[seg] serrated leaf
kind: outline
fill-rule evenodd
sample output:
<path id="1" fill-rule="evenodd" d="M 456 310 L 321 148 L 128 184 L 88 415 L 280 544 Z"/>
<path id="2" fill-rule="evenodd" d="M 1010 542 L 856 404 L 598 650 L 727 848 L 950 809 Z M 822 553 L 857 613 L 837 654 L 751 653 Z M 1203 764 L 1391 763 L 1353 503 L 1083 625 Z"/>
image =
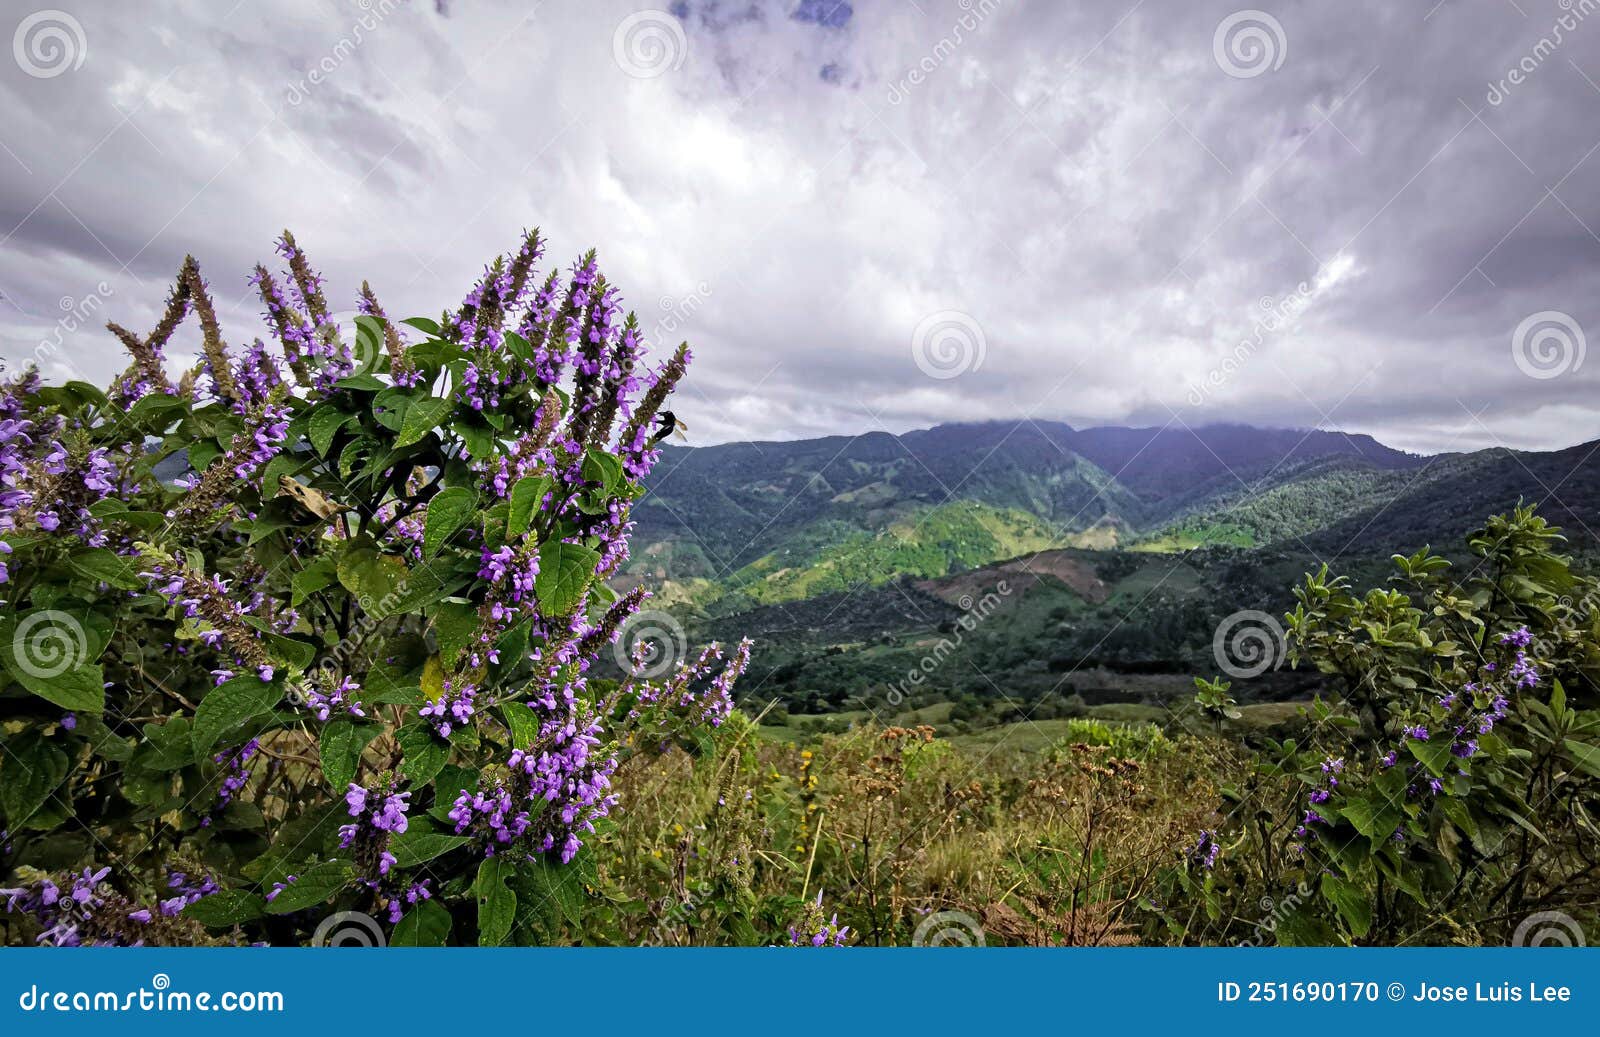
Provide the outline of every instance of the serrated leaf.
<path id="1" fill-rule="evenodd" d="M 191 735 L 191 740 L 196 756 L 203 756 L 224 736 L 237 730 L 250 721 L 269 713 L 282 698 L 283 692 L 280 681 L 262 681 L 256 674 L 250 673 L 236 677 L 209 691 L 201 701 L 195 713 Z"/>
<path id="2" fill-rule="evenodd" d="M 345 888 L 355 877 L 350 865 L 337 861 L 331 861 L 315 865 L 299 874 L 296 880 L 288 885 L 264 907 L 267 914 L 284 914 L 324 904 Z"/>
<path id="3" fill-rule="evenodd" d="M 1376 842 L 1388 839 L 1403 820 L 1403 813 L 1379 794 L 1376 798 L 1378 802 L 1368 798 L 1350 797 L 1339 804 L 1337 813 L 1352 824 L 1361 834 Z M 1333 813 L 1332 808 L 1320 808 L 1325 813 Z"/>
<path id="4" fill-rule="evenodd" d="M 500 705 L 500 710 L 507 724 L 511 739 L 513 749 L 527 749 L 537 737 L 539 724 L 531 709 L 524 702 L 508 702 Z"/>
<path id="5" fill-rule="evenodd" d="M 448 910 L 432 900 L 424 900 L 417 904 L 401 918 L 394 928 L 388 944 L 394 947 L 442 947 L 447 945 L 452 925 L 452 919 Z"/>
<path id="6" fill-rule="evenodd" d="M 382 618 L 392 612 L 394 606 L 404 595 L 410 570 L 401 558 L 380 553 L 370 542 L 357 541 L 351 544 L 337 562 L 337 574 L 340 583 L 358 598 L 364 610 L 375 618 Z"/>
<path id="7" fill-rule="evenodd" d="M 305 568 L 294 573 L 291 579 L 292 596 L 291 605 L 298 608 L 312 594 L 322 590 L 337 581 L 337 567 L 335 559 L 322 555 Z"/>
<path id="8" fill-rule="evenodd" d="M 509 498 L 509 508 L 507 522 L 507 536 L 514 537 L 523 534 L 530 528 L 532 517 L 551 488 L 551 480 L 545 476 L 529 476 L 518 480 L 513 486 Z"/>
<path id="9" fill-rule="evenodd" d="M 185 917 L 192 918 L 211 928 L 225 928 L 253 920 L 262 916 L 266 908 L 266 903 L 263 897 L 251 891 L 242 889 L 231 889 L 216 892 L 188 905 L 182 913 Z"/>
<path id="10" fill-rule="evenodd" d="M 413 786 L 422 786 L 433 780 L 448 760 L 449 746 L 437 737 L 432 728 L 426 724 L 412 724 L 400 729 L 396 736 L 402 755 L 401 772 Z"/>
<path id="11" fill-rule="evenodd" d="M 1569 738 L 1563 743 L 1569 755 L 1580 769 L 1592 777 L 1600 778 L 1600 746 Z"/>
<path id="12" fill-rule="evenodd" d="M 77 574 L 96 582 L 103 582 L 119 589 L 132 590 L 143 588 L 144 583 L 129 560 L 105 548 L 92 548 L 74 552 L 68 559 L 68 563 Z"/>
<path id="13" fill-rule="evenodd" d="M 105 643 L 85 614 L 51 609 L 34 609 L 13 620 L 9 616 L 0 626 L 0 661 L 11 675 L 30 692 L 69 711 L 103 713 L 105 701 L 104 678 L 101 667 L 94 663 Z"/>
<path id="14" fill-rule="evenodd" d="M 535 581 L 535 591 L 542 615 L 550 618 L 563 617 L 570 614 L 583 600 L 589 584 L 594 578 L 594 571 L 600 560 L 600 553 L 581 545 L 552 540 L 542 546 L 539 553 L 540 569 Z"/>
<path id="15" fill-rule="evenodd" d="M 454 405 L 452 400 L 435 397 L 427 397 L 414 402 L 404 413 L 394 447 L 401 448 L 420 441 L 436 428 L 453 409 Z"/>
<path id="16" fill-rule="evenodd" d="M 396 859 L 397 867 L 411 867 L 424 863 L 471 841 L 468 837 L 429 830 L 414 822 L 407 831 L 392 838 L 388 848 Z"/>
<path id="17" fill-rule="evenodd" d="M 517 896 L 505 883 L 513 867 L 504 857 L 490 857 L 481 864 L 474 885 L 478 906 L 479 946 L 502 946 L 510 934 L 515 919 Z"/>
<path id="18" fill-rule="evenodd" d="M 435 608 L 432 619 L 444 665 L 453 666 L 461 650 L 473 643 L 478 634 L 481 622 L 476 608 L 469 603 L 444 601 Z"/>
<path id="19" fill-rule="evenodd" d="M 1372 903 L 1365 891 L 1357 885 L 1332 874 L 1323 874 L 1321 881 L 1321 893 L 1333 905 L 1354 938 L 1361 939 L 1370 929 L 1372 918 Z"/>
<path id="20" fill-rule="evenodd" d="M 380 732 L 378 725 L 358 724 L 346 718 L 339 718 L 330 721 L 322 730 L 319 740 L 319 751 L 324 777 L 330 789 L 341 795 L 352 782 L 358 770 L 361 756 L 366 746 Z"/>
<path id="21" fill-rule="evenodd" d="M 330 406 L 324 405 L 313 412 L 309 420 L 307 437 L 320 456 L 326 456 L 338 431 L 347 423 L 353 419 L 355 415 Z"/>
<path id="22" fill-rule="evenodd" d="M 581 473 L 586 481 L 599 484 L 605 495 L 611 495 L 622 481 L 623 469 L 621 462 L 613 454 L 591 447 L 586 453 L 582 464 Z"/>
<path id="23" fill-rule="evenodd" d="M 1440 778 L 1449 768 L 1452 760 L 1451 749 L 1453 744 L 1450 740 L 1437 738 L 1429 741 L 1407 738 L 1407 746 L 1411 753 L 1425 766 L 1432 776 Z"/>
<path id="24" fill-rule="evenodd" d="M 47 741 L 36 732 L 32 731 L 4 742 L 4 752 L 0 754 L 0 808 L 4 813 L 6 826 L 19 830 L 36 815 L 52 794 L 65 780 L 70 768 L 70 760 L 65 751 Z"/>
<path id="25" fill-rule="evenodd" d="M 471 520 L 476 511 L 477 494 L 465 487 L 451 487 L 442 491 L 430 500 L 427 507 L 424 537 L 424 558 L 433 558 L 448 540 Z"/>

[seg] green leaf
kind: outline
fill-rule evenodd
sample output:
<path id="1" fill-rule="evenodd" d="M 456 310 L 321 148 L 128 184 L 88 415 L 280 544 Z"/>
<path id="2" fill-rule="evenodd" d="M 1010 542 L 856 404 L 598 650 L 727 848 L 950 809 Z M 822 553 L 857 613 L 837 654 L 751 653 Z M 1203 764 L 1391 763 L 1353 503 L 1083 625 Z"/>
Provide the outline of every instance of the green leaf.
<path id="1" fill-rule="evenodd" d="M 185 404 L 181 398 L 160 393 L 152 393 L 139 400 L 128 411 L 124 419 L 132 429 L 157 434 L 164 432 L 185 409 Z"/>
<path id="2" fill-rule="evenodd" d="M 374 397 L 372 403 L 372 413 L 375 420 L 379 425 L 392 431 L 398 431 L 406 413 L 423 395 L 415 390 L 395 387 L 385 390 Z"/>
<path id="3" fill-rule="evenodd" d="M 454 407 L 453 400 L 434 397 L 426 397 L 415 402 L 405 411 L 394 447 L 400 448 L 420 441 L 438 426 Z"/>
<path id="4" fill-rule="evenodd" d="M 196 757 L 203 756 L 224 736 L 236 730 L 255 718 L 269 713 L 282 698 L 283 690 L 279 681 L 263 681 L 253 672 L 234 678 L 211 690 L 201 701 L 195 713 L 191 738 Z"/>
<path id="5" fill-rule="evenodd" d="M 574 928 L 581 926 L 585 898 L 582 873 L 576 864 L 560 865 L 541 860 L 519 862 L 512 884 L 525 908 L 518 921 L 543 931 L 539 934 L 548 940 L 554 938 L 563 923 Z"/>
<path id="6" fill-rule="evenodd" d="M 1351 797 L 1339 804 L 1338 814 L 1350 822 L 1363 835 L 1378 843 L 1392 836 L 1393 831 L 1403 821 L 1403 815 L 1399 809 L 1391 805 L 1379 792 L 1374 798 Z"/>
<path id="7" fill-rule="evenodd" d="M 334 792 L 342 795 L 357 773 L 362 753 L 367 745 L 379 732 L 378 725 L 358 724 L 346 718 L 333 719 L 323 728 L 319 741 L 320 755 L 324 777 L 328 785 Z"/>
<path id="8" fill-rule="evenodd" d="M 63 750 L 47 741 L 34 730 L 3 743 L 4 751 L 0 753 L 0 807 L 4 812 L 6 825 L 12 829 L 20 829 L 34 816 L 66 778 L 70 768 L 70 759 Z"/>
<path id="9" fill-rule="evenodd" d="M 594 579 L 594 571 L 600 560 L 599 553 L 585 546 L 552 540 L 542 546 L 539 553 L 540 570 L 535 580 L 535 590 L 542 614 L 551 618 L 567 616 L 582 602 L 589 583 Z"/>
<path id="10" fill-rule="evenodd" d="M 340 379 L 333 385 L 337 389 L 376 392 L 389 388 L 388 384 L 370 373 L 360 373 Z"/>
<path id="11" fill-rule="evenodd" d="M 1450 768 L 1452 757 L 1451 752 L 1452 740 L 1436 738 L 1429 741 L 1423 741 L 1415 739 L 1407 739 L 1407 745 L 1410 751 L 1427 769 L 1435 777 L 1441 776 Z"/>
<path id="12" fill-rule="evenodd" d="M 538 722 L 525 702 L 507 702 L 500 705 L 500 711 L 505 719 L 510 732 L 513 749 L 527 749 L 537 737 L 539 726 Z"/>
<path id="13" fill-rule="evenodd" d="M 391 839 L 388 850 L 395 856 L 398 867 L 412 867 L 426 862 L 469 842 L 470 838 L 427 829 L 414 822 L 407 830 Z"/>
<path id="14" fill-rule="evenodd" d="M 186 717 L 174 717 L 161 724 L 148 723 L 142 726 L 143 742 L 136 751 L 133 765 L 139 769 L 163 772 L 178 770 L 191 764 L 195 758 L 191 733 L 191 720 Z"/>
<path id="15" fill-rule="evenodd" d="M 342 427 L 356 416 L 352 413 L 344 412 L 330 406 L 325 405 L 313 412 L 309 420 L 308 437 L 320 456 L 327 456 L 334 438 Z"/>
<path id="16" fill-rule="evenodd" d="M 1600 746 L 1569 738 L 1564 740 L 1564 745 L 1569 755 L 1580 769 L 1592 777 L 1600 778 Z"/>
<path id="17" fill-rule="evenodd" d="M 471 575 L 452 574 L 448 572 L 441 572 L 442 562 L 422 565 L 409 571 L 397 591 L 398 595 L 384 611 L 384 616 L 418 612 L 433 606 L 442 599 L 458 592 L 470 581 Z"/>
<path id="18" fill-rule="evenodd" d="M 468 455 L 472 457 L 483 457 L 493 453 L 498 435 L 496 429 L 485 422 L 465 419 L 458 419 L 451 422 L 450 431 L 461 439 Z"/>
<path id="19" fill-rule="evenodd" d="M 187 449 L 187 458 L 194 471 L 203 472 L 218 457 L 222 455 L 224 449 L 212 440 L 202 440 L 192 443 Z"/>
<path id="20" fill-rule="evenodd" d="M 479 940 L 479 946 L 502 946 L 510 934 L 515 920 L 517 895 L 504 883 L 512 869 L 505 857 L 492 857 L 485 860 L 479 869 L 474 887 L 477 896 Z"/>
<path id="21" fill-rule="evenodd" d="M 370 540 L 359 540 L 351 543 L 338 561 L 337 572 L 340 583 L 358 597 L 363 608 L 375 618 L 382 618 L 392 612 L 394 605 L 405 593 L 409 569 L 401 558 L 380 553 Z"/>
<path id="22" fill-rule="evenodd" d="M 591 447 L 585 454 L 581 470 L 582 477 L 587 481 L 599 484 L 605 495 L 610 496 L 623 480 L 623 469 L 621 461 L 610 453 Z"/>
<path id="23" fill-rule="evenodd" d="M 395 926 L 389 941 L 391 947 L 442 947 L 447 945 L 452 923 L 449 911 L 432 899 L 422 901 L 412 908 Z"/>
<path id="24" fill-rule="evenodd" d="M 423 317 L 403 318 L 400 323 L 413 327 L 431 336 L 437 336 L 440 331 L 440 327 L 436 321 Z"/>
<path id="25" fill-rule="evenodd" d="M 398 731 L 396 737 L 403 757 L 401 765 L 402 773 L 413 786 L 425 785 L 435 777 L 447 761 L 450 747 L 437 737 L 430 725 L 420 723 L 407 725 Z"/>
<path id="26" fill-rule="evenodd" d="M 1372 904 L 1365 890 L 1353 883 L 1331 874 L 1323 874 L 1321 881 L 1321 893 L 1333 905 L 1354 938 L 1361 939 L 1370 929 L 1372 918 Z"/>
<path id="27" fill-rule="evenodd" d="M 324 904 L 347 886 L 355 878 L 351 866 L 339 861 L 330 861 L 315 865 L 299 874 L 296 880 L 288 884 L 265 908 L 267 914 L 284 914 Z"/>
<path id="28" fill-rule="evenodd" d="M 211 928 L 225 928 L 260 918 L 267 906 L 263 897 L 251 891 L 242 889 L 224 889 L 188 905 L 181 913 L 186 917 L 192 918 Z"/>
<path id="29" fill-rule="evenodd" d="M 440 654 L 446 666 L 453 666 L 461 650 L 472 643 L 478 634 L 481 622 L 476 608 L 469 603 L 446 601 L 437 606 L 433 614 L 434 628 L 438 639 Z"/>
<path id="30" fill-rule="evenodd" d="M 263 498 L 269 498 L 277 492 L 281 484 L 281 478 L 285 476 L 292 477 L 308 465 L 305 457 L 286 452 L 280 452 L 269 460 L 260 475 L 259 481 Z"/>
<path id="31" fill-rule="evenodd" d="M 316 654 L 316 646 L 299 639 L 264 631 L 262 636 L 269 656 L 275 663 L 302 671 L 309 667 Z"/>
<path id="32" fill-rule="evenodd" d="M 529 476 L 518 480 L 513 486 L 509 499 L 510 503 L 507 524 L 507 537 L 519 536 L 529 529 L 533 517 L 544 497 L 550 490 L 552 483 L 548 476 Z"/>
<path id="33" fill-rule="evenodd" d="M 467 524 L 476 512 L 477 495 L 474 491 L 465 487 L 451 487 L 442 491 L 430 500 L 427 507 L 424 537 L 424 558 L 435 557 L 451 536 Z"/>
<path id="34" fill-rule="evenodd" d="M 49 609 L 34 609 L 14 620 L 8 617 L 0 626 L 0 659 L 9 673 L 30 692 L 69 711 L 102 713 L 105 703 L 104 677 L 100 666 L 91 662 L 105 646 L 88 614 Z"/>
<path id="35" fill-rule="evenodd" d="M 79 574 L 97 583 L 103 582 L 119 589 L 134 590 L 142 588 L 144 583 L 128 560 L 105 548 L 92 548 L 74 552 L 68 559 L 69 565 Z"/>
<path id="36" fill-rule="evenodd" d="M 326 588 L 337 580 L 337 567 L 335 559 L 325 555 L 319 557 L 305 568 L 294 573 L 291 579 L 292 594 L 291 603 L 292 607 L 299 607 L 310 595 Z"/>
<path id="37" fill-rule="evenodd" d="M 64 388 L 85 402 L 90 403 L 99 408 L 105 408 L 109 405 L 109 401 L 104 391 L 90 383 L 79 380 L 70 380 L 64 383 Z"/>

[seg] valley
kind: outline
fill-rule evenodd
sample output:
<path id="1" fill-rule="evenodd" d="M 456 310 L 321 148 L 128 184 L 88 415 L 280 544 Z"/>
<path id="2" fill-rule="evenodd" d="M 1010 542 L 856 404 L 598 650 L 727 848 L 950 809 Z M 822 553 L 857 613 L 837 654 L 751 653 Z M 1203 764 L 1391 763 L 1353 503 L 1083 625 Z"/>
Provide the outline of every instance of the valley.
<path id="1" fill-rule="evenodd" d="M 1446 555 L 1464 553 L 1464 537 L 1482 517 L 1527 501 L 1567 532 L 1569 551 L 1583 558 L 1599 547 L 1600 475 L 1592 444 L 1544 454 L 1496 450 L 1422 458 L 1346 433 L 1222 426 L 1194 429 L 1077 429 L 1058 423 L 946 425 L 920 432 L 667 449 L 637 509 L 634 553 L 619 584 L 645 586 L 695 641 L 750 635 L 758 644 L 740 699 L 795 729 L 838 730 L 863 717 L 901 724 L 936 718 L 941 731 L 961 735 L 1077 717 L 1168 720 L 1192 698 L 1193 676 L 1221 675 L 1214 641 L 1223 619 L 1242 610 L 1263 613 L 1280 626 L 1301 576 L 1325 563 L 1365 587 L 1388 578 L 1390 554 L 1430 544 Z M 1274 633 L 1272 666 L 1235 681 L 1244 727 L 1272 729 L 1296 713 L 1281 704 L 1308 699 L 1325 686 L 1320 676 L 1293 668 Z"/>

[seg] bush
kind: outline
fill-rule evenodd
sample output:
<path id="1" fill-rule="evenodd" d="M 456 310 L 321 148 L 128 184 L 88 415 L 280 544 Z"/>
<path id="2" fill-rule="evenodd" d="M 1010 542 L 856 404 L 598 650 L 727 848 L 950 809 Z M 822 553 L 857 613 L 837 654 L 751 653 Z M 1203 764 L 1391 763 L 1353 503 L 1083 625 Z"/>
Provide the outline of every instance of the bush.
<path id="1" fill-rule="evenodd" d="M 1429 550 L 1396 558 L 1393 584 L 1358 595 L 1324 568 L 1295 591 L 1299 606 L 1287 617 L 1290 655 L 1337 679 L 1343 691 L 1334 701 L 1314 703 L 1305 745 L 1292 741 L 1269 745 L 1246 784 L 1231 790 L 1221 831 L 1201 833 L 1186 866 L 1170 875 L 1168 921 L 1185 940 L 1257 940 L 1268 930 L 1282 943 L 1475 943 L 1527 937 L 1517 926 L 1552 910 L 1573 930 L 1600 908 L 1600 884 L 1594 863 L 1600 795 L 1600 713 L 1593 708 L 1600 671 L 1600 581 L 1576 575 L 1555 548 L 1561 537 L 1529 508 L 1491 520 L 1468 540 L 1474 564 L 1464 576 Z M 1202 708 L 1217 708 L 1227 685 L 1202 681 Z M 1191 926 L 1186 910 L 1200 905 L 1206 922 Z"/>
<path id="2" fill-rule="evenodd" d="M 112 324 L 133 362 L 106 392 L 82 382 L 45 387 L 31 371 L 5 384 L 0 399 L 0 781 L 7 943 L 326 942 L 330 910 L 378 916 L 394 944 L 559 940 L 584 899 L 585 839 L 608 822 L 614 773 L 635 753 L 685 743 L 726 716 L 750 647 L 708 647 L 692 660 L 628 659 L 618 637 L 645 594 L 616 595 L 603 581 L 627 558 L 629 511 L 656 456 L 651 429 L 690 358 L 685 345 L 648 373 L 638 325 L 587 254 L 562 278 L 534 279 L 542 245 L 536 231 L 488 268 L 458 309 L 434 319 L 389 320 L 365 284 L 353 328 L 333 320 L 319 279 L 287 231 L 277 249 L 288 271 L 253 277 L 277 343 L 228 351 L 197 263 L 186 259 L 158 327 L 144 337 Z M 172 382 L 163 352 L 190 315 L 199 324 L 201 363 Z M 630 676 L 617 685 L 588 682 L 590 665 L 612 651 Z"/>

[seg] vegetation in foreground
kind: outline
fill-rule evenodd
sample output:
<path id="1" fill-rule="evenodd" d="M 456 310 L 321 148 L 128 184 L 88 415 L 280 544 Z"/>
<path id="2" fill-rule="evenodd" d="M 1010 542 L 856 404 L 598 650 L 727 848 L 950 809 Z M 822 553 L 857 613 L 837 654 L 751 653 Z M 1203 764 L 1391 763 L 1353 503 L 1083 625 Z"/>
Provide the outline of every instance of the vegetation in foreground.
<path id="1" fill-rule="evenodd" d="M 814 898 L 860 943 L 969 942 L 1040 944 L 1465 944 L 1525 942 L 1528 919 L 1553 918 L 1575 930 L 1594 925 L 1600 905 L 1600 713 L 1593 709 L 1600 657 L 1597 581 L 1575 575 L 1554 548 L 1559 536 L 1530 509 L 1489 521 L 1470 541 L 1473 564 L 1462 571 L 1426 551 L 1396 559 L 1392 584 L 1359 597 L 1326 571 L 1306 577 L 1289 620 L 1292 652 L 1333 678 L 1339 693 L 1302 710 L 1292 738 L 1241 737 L 1228 684 L 1203 679 L 1191 711 L 1160 724 L 1057 720 L 1055 743 L 1043 750 L 996 740 L 942 739 L 931 728 L 866 726 L 806 743 L 772 743 L 739 716 L 701 757 L 672 753 L 627 777 L 632 808 L 619 818 L 598 863 L 601 895 L 612 907 L 620 939 L 672 943 L 780 941 L 786 924 Z"/>

